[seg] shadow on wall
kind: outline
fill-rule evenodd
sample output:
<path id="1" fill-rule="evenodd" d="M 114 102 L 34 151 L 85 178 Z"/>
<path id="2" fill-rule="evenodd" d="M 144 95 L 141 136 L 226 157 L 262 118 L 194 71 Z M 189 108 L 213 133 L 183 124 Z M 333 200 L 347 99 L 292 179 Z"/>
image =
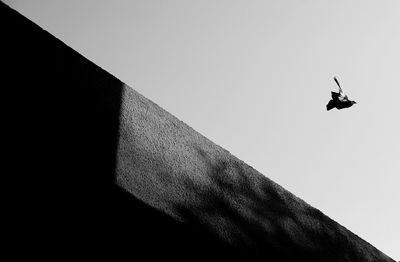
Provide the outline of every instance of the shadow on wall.
<path id="1" fill-rule="evenodd" d="M 41 256 L 74 256 L 96 258 L 127 258 L 149 260 L 157 258 L 184 260 L 192 258 L 234 258 L 235 252 L 206 233 L 179 222 L 147 205 L 122 189 L 115 184 L 115 173 L 123 83 L 88 60 L 39 27 L 0 2 L 0 19 L 2 26 L 0 46 L 2 70 L 2 104 L 6 109 L 7 118 L 3 122 L 10 145 L 4 149 L 7 153 L 5 170 L 12 170 L 10 174 L 15 185 L 9 198 L 16 202 L 9 205 L 13 232 L 10 238 L 24 254 L 37 254 Z"/>
<path id="2" fill-rule="evenodd" d="M 267 179 L 260 180 L 256 182 L 251 177 L 254 170 L 234 159 L 230 160 L 214 160 L 208 156 L 206 152 L 198 148 L 198 154 L 208 168 L 208 176 L 212 182 L 209 188 L 196 186 L 191 179 L 186 179 L 186 185 L 191 191 L 196 192 L 199 202 L 190 206 L 176 205 L 175 207 L 181 216 L 191 224 L 208 231 L 217 233 L 219 237 L 227 240 L 239 252 L 254 259 L 268 258 L 274 261 L 382 261 L 378 251 L 338 224 L 323 214 L 318 210 L 311 207 Z"/>
<path id="3" fill-rule="evenodd" d="M 112 188 L 118 138 L 119 114 L 121 101 L 122 83 L 34 24 L 0 2 L 1 36 L 2 91 L 2 105 L 6 105 L 7 123 L 5 127 L 10 144 L 7 148 L 6 170 L 12 170 L 10 174 L 14 180 L 13 195 L 9 197 L 19 201 L 14 205 L 15 217 L 18 243 L 24 242 L 36 252 L 43 251 L 47 254 L 57 250 L 68 253 L 80 246 L 86 246 L 98 236 L 105 233 L 101 226 L 105 221 L 102 217 L 110 204 L 109 194 Z"/>

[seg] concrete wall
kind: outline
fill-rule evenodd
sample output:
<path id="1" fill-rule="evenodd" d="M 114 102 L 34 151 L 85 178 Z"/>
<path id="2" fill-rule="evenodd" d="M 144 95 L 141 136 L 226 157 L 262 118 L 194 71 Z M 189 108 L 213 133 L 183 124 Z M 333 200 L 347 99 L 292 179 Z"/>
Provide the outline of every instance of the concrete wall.
<path id="1" fill-rule="evenodd" d="M 6 140 L 12 142 L 7 148 L 6 166 L 14 187 L 9 197 L 18 201 L 13 206 L 12 241 L 36 254 L 51 256 L 69 255 L 96 258 L 125 258 L 149 260 L 157 258 L 180 260 L 207 259 L 242 260 L 261 259 L 269 261 L 393 261 L 369 244 L 276 184 L 220 147 L 216 145 L 167 112 L 86 59 L 40 28 L 3 4 L 0 4 L 2 31 L 1 51 L 2 55 L 3 105 L 7 103 L 5 114 Z"/>

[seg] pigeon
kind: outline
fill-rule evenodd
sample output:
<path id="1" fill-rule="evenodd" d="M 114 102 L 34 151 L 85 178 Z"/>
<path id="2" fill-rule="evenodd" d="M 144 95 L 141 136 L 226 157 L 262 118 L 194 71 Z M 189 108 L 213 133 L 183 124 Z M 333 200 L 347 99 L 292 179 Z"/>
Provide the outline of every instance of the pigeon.
<path id="1" fill-rule="evenodd" d="M 327 110 L 328 111 L 334 108 L 338 109 L 338 110 L 351 107 L 352 106 L 357 103 L 354 101 L 349 100 L 347 95 L 344 94 L 338 81 L 336 77 L 334 77 L 334 81 L 335 81 L 339 88 L 339 92 L 331 92 L 331 95 L 332 99 L 330 100 L 326 106 Z"/>

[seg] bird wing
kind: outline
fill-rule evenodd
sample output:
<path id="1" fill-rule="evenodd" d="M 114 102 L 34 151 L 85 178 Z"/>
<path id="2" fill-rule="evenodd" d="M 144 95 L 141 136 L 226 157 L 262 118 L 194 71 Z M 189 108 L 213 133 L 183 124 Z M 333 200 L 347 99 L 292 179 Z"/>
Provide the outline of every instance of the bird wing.
<path id="1" fill-rule="evenodd" d="M 326 106 L 327 111 L 331 110 L 332 109 L 336 106 L 336 102 L 335 104 L 334 100 L 330 100 Z"/>
<path id="2" fill-rule="evenodd" d="M 334 81 L 335 81 L 339 88 L 339 91 L 342 95 L 343 92 L 339 83 L 336 77 L 334 77 Z"/>

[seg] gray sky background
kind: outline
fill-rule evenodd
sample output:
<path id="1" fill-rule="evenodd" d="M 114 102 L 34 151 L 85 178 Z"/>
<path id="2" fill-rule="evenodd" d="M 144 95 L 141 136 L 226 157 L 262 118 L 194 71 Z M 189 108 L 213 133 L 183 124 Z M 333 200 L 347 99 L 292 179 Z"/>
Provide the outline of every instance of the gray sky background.
<path id="1" fill-rule="evenodd" d="M 9 0 L 5 2 L 91 60 L 242 160 L 349 229 L 395 259 L 400 259 L 400 102 L 400 0 L 359 1 L 297 0 L 261 1 L 181 0 L 160 1 L 38 0 Z M 330 98 L 330 91 L 338 90 L 332 78 L 336 74 L 344 91 L 358 103 L 350 109 L 326 111 L 325 106 Z"/>

